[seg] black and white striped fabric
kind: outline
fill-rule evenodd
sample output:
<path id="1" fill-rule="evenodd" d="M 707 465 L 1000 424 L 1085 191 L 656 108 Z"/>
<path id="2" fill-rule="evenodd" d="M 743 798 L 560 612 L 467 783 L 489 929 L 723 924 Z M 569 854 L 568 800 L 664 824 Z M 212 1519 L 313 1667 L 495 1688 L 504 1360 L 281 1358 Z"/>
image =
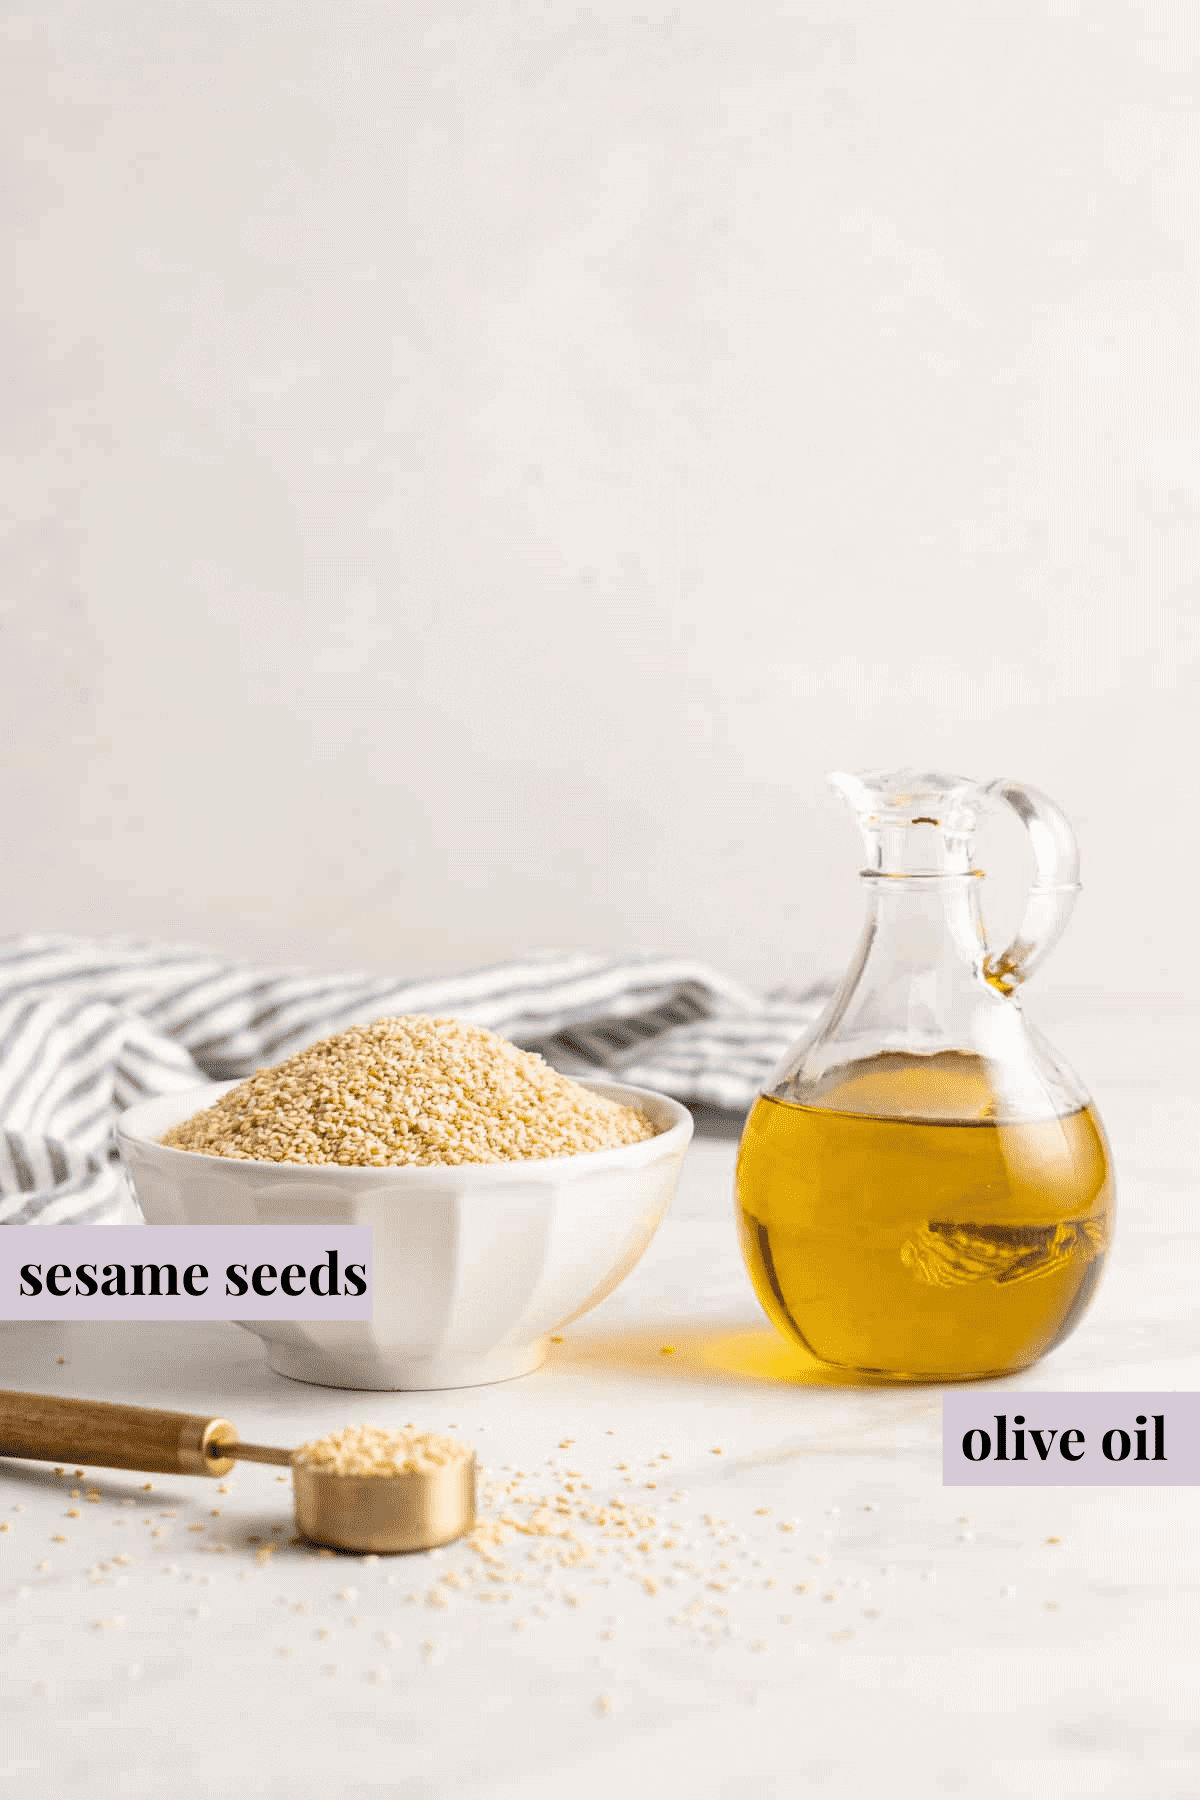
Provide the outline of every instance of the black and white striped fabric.
<path id="1" fill-rule="evenodd" d="M 382 975 L 322 975 L 295 969 L 267 970 L 231 961 L 203 949 L 43 934 L 0 939 L 0 1223 L 122 1223 L 140 1218 L 114 1151 L 113 1128 L 118 1113 L 141 1098 L 245 1076 L 349 1025 L 403 1013 L 439 1014 L 486 1026 L 573 1075 L 603 1075 L 664 1091 L 686 1102 L 743 1110 L 794 1039 L 812 1022 L 828 995 L 827 987 L 760 998 L 698 961 L 660 956 L 545 952 L 457 976 L 405 981 Z"/>

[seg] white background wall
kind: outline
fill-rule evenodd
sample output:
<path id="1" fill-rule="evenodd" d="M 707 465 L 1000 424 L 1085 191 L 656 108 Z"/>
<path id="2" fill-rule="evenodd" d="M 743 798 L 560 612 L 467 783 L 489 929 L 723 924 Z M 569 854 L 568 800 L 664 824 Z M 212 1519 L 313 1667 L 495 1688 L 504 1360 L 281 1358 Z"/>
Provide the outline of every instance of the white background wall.
<path id="1" fill-rule="evenodd" d="M 323 0 L 4 0 L 0 7 L 0 235 L 10 270 L 0 290 L 0 823 L 0 930 L 134 931 L 322 965 L 428 971 L 544 944 L 678 948 L 762 984 L 806 979 L 843 963 L 857 922 L 855 830 L 823 788 L 828 768 L 918 761 L 1033 780 L 1065 805 L 1081 833 L 1087 893 L 1045 982 L 1167 994 L 1194 980 L 1200 533 L 1200 7 L 1124 0 L 685 0 Z"/>

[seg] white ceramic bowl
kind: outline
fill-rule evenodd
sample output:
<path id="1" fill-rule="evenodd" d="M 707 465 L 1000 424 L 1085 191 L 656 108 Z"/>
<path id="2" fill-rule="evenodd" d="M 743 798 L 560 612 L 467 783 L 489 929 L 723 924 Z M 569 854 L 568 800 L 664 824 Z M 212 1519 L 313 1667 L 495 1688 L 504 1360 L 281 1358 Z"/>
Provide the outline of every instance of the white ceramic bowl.
<path id="1" fill-rule="evenodd" d="M 641 1258 L 669 1205 L 692 1130 L 691 1116 L 681 1104 L 649 1090 L 588 1081 L 581 1084 L 608 1098 L 640 1107 L 660 1131 L 653 1139 L 615 1149 L 553 1159 L 485 1164 L 378 1167 L 315 1166 L 229 1159 L 166 1148 L 158 1141 L 167 1129 L 211 1104 L 239 1083 L 214 1084 L 144 1102 L 125 1111 L 118 1123 L 118 1143 L 138 1200 L 149 1224 L 368 1224 L 372 1227 L 373 1315 L 371 1321 L 238 1321 L 265 1341 L 270 1365 L 282 1375 L 322 1385 L 359 1389 L 431 1389 L 482 1384 L 526 1374 L 545 1360 L 548 1335 L 593 1307 L 615 1289 Z"/>

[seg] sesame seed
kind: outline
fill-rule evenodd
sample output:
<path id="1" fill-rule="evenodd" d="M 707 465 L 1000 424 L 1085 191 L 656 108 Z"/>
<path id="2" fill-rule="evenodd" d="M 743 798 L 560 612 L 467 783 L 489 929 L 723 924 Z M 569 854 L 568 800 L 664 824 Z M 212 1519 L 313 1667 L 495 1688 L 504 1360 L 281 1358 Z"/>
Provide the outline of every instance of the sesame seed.
<path id="1" fill-rule="evenodd" d="M 261 1070 L 210 1107 L 166 1132 L 162 1142 L 170 1148 L 237 1159 L 317 1165 L 376 1166 L 484 1163 L 576 1155 L 647 1140 L 656 1130 L 640 1111 L 601 1097 L 550 1068 L 540 1056 L 520 1050 L 485 1028 L 446 1018 L 408 1015 L 354 1027 L 309 1047 L 276 1067 Z"/>
<path id="2" fill-rule="evenodd" d="M 386 1477 L 407 1474 L 430 1474 L 440 1468 L 464 1461 L 472 1455 L 470 1448 L 455 1439 L 409 1430 L 397 1432 L 363 1424 L 349 1428 L 303 1445 L 294 1452 L 293 1460 L 299 1465 L 345 1475 Z"/>

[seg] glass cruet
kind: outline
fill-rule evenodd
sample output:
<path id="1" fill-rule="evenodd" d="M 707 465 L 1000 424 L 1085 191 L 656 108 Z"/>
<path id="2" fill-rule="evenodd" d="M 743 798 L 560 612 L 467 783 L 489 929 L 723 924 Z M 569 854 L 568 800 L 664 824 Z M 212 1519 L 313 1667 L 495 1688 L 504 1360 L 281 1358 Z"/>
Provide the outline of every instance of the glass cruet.
<path id="1" fill-rule="evenodd" d="M 739 1147 L 735 1192 L 743 1254 L 762 1305 L 775 1326 L 832 1375 L 888 1381 L 968 1379 L 1009 1374 L 1033 1363 L 1074 1329 L 1096 1291 L 1113 1229 L 1114 1183 L 1105 1132 L 1081 1082 L 1023 1017 L 1018 989 L 1064 931 L 1078 892 L 1078 852 L 1071 826 L 1056 805 L 1032 788 L 1004 779 L 981 784 L 960 777 L 909 770 L 832 775 L 831 783 L 856 812 L 865 845 L 866 920 L 857 952 L 821 1017 L 792 1049 L 750 1110 Z M 1007 949 L 989 952 L 978 902 L 982 871 L 974 865 L 976 830 L 984 810 L 1001 802 L 1013 808 L 1029 832 L 1036 871 L 1022 925 Z"/>

